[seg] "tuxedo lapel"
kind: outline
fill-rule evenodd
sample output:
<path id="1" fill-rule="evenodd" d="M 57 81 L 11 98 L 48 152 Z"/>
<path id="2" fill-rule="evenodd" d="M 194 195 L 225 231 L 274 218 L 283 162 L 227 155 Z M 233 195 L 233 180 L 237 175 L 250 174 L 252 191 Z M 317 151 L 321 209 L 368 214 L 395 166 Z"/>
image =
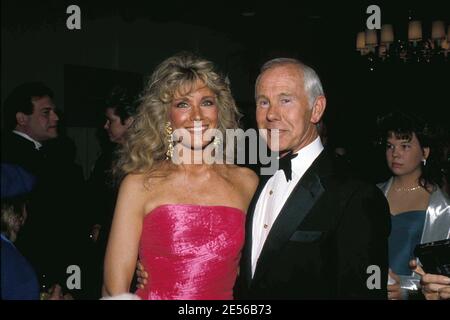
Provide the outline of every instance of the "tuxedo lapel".
<path id="1" fill-rule="evenodd" d="M 309 212 L 324 191 L 324 189 L 320 181 L 320 177 L 316 172 L 317 167 L 313 164 L 305 173 L 294 189 L 281 210 L 280 213 L 271 229 L 261 252 L 256 268 L 253 281 L 257 281 L 260 276 L 264 273 L 271 260 L 275 262 L 276 256 L 282 247 L 290 238 Z"/>

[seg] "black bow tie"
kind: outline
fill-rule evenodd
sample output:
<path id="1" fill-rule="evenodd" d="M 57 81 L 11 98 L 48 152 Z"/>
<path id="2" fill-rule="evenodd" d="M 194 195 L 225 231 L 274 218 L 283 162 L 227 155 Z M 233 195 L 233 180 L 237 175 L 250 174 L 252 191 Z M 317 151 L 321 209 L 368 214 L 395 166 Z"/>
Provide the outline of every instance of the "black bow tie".
<path id="1" fill-rule="evenodd" d="M 279 160 L 279 170 L 283 170 L 286 178 L 287 183 L 288 182 L 291 180 L 292 180 L 292 167 L 291 160 L 296 157 L 297 157 L 298 154 L 292 154 L 292 151 L 290 151 L 290 152 L 281 158 Z"/>

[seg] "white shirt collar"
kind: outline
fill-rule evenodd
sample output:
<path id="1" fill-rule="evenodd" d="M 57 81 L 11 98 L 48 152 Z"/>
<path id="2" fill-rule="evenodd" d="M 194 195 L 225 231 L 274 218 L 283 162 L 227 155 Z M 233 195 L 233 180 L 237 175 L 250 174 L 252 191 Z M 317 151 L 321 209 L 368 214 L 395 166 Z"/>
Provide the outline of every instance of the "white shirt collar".
<path id="1" fill-rule="evenodd" d="M 22 132 L 15 130 L 12 131 L 12 132 L 34 143 L 36 151 L 37 150 L 39 150 L 42 146 L 43 145 L 39 142 L 35 140 L 28 135 Z"/>
<path id="2" fill-rule="evenodd" d="M 316 158 L 317 158 L 324 148 L 321 141 L 319 135 L 315 140 L 306 146 L 301 149 L 296 153 L 299 155 L 291 160 L 292 166 L 292 172 L 301 177 L 308 168 L 309 168 Z"/>

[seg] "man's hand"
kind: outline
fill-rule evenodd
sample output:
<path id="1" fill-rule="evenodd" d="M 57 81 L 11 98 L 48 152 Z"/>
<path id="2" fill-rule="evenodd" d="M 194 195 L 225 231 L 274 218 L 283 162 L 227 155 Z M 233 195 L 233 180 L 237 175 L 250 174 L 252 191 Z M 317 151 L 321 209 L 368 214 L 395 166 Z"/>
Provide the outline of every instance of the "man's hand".
<path id="1" fill-rule="evenodd" d="M 396 282 L 393 284 L 388 284 L 387 288 L 388 290 L 388 299 L 391 300 L 403 300 L 402 292 L 402 288 L 400 286 L 400 277 L 390 269 L 389 270 L 389 277 Z"/>
<path id="2" fill-rule="evenodd" d="M 139 260 L 138 259 L 136 271 L 137 281 L 137 288 L 142 289 L 144 289 L 148 279 L 148 273 L 145 271 L 143 266 Z"/>
<path id="3" fill-rule="evenodd" d="M 429 274 L 425 273 L 421 267 L 417 265 L 416 260 L 410 260 L 410 267 L 413 271 L 421 276 L 421 280 L 422 292 L 427 300 L 441 300 L 450 299 L 450 278 L 441 275 Z"/>

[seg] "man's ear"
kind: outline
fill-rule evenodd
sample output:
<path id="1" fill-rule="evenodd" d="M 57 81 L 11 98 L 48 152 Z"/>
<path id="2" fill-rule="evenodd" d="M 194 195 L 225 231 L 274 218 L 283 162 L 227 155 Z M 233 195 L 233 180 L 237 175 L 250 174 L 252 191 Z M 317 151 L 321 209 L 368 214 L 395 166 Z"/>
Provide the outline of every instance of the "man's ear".
<path id="1" fill-rule="evenodd" d="M 22 112 L 17 112 L 16 115 L 16 121 L 18 125 L 22 126 L 27 125 L 28 121 L 28 116 Z"/>
<path id="2" fill-rule="evenodd" d="M 320 96 L 315 99 L 314 106 L 313 105 L 310 121 L 314 124 L 318 124 L 321 119 L 324 113 L 326 106 L 326 99 L 324 96 Z"/>

